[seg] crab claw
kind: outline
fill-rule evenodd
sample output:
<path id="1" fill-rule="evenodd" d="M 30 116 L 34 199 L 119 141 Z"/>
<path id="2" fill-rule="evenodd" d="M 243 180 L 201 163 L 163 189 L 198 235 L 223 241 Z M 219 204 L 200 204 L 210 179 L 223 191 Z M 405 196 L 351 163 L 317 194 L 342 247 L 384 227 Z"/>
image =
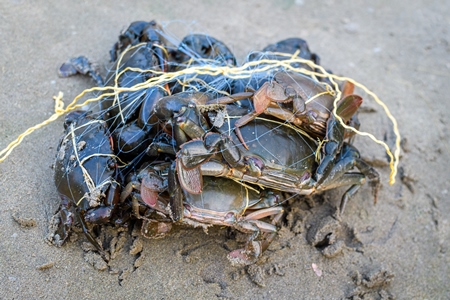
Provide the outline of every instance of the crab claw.
<path id="1" fill-rule="evenodd" d="M 353 94 L 351 95 L 347 95 L 342 99 L 339 101 L 337 109 L 337 115 L 339 115 L 343 120 L 346 124 L 357 111 L 362 103 L 362 97 Z"/>
<path id="2" fill-rule="evenodd" d="M 247 244 L 245 249 L 238 249 L 231 252 L 227 255 L 227 257 L 233 266 L 238 266 L 249 265 L 254 264 L 261 255 L 263 251 L 262 247 L 261 242 L 257 241 L 252 241 Z"/>
<path id="3" fill-rule="evenodd" d="M 103 80 L 98 70 L 98 66 L 90 61 L 84 56 L 78 56 L 80 57 L 73 58 L 62 64 L 58 71 L 58 75 L 64 78 L 72 76 L 77 74 L 88 75 L 96 81 L 99 86 L 104 86 Z"/>
<path id="4" fill-rule="evenodd" d="M 143 178 L 141 186 L 141 191 L 140 189 L 142 199 L 146 204 L 153 208 L 157 205 L 158 196 L 160 189 L 161 181 L 156 178 L 144 177 L 146 178 Z"/>
<path id="5" fill-rule="evenodd" d="M 162 238 L 168 234 L 171 230 L 172 228 L 172 224 L 167 222 L 160 222 L 153 220 L 144 220 L 144 221 L 141 228 L 141 234 L 145 237 L 151 239 L 157 239 Z"/>
<path id="6" fill-rule="evenodd" d="M 139 177 L 143 178 L 142 179 L 140 184 L 136 183 L 136 188 L 140 189 L 140 194 L 143 202 L 144 202 L 153 209 L 162 210 L 164 209 L 161 206 L 158 201 L 159 194 L 164 191 L 166 187 L 163 178 L 157 175 L 153 170 L 149 169 L 144 169 L 139 176 Z M 127 187 L 124 189 L 128 191 L 122 193 L 121 197 L 122 201 L 129 195 L 131 190 Z M 133 184 L 131 187 L 134 188 Z"/>
<path id="7" fill-rule="evenodd" d="M 202 192 L 203 184 L 203 180 L 200 167 L 197 167 L 189 170 L 184 168 L 180 162 L 176 163 L 178 178 L 179 182 L 182 188 L 191 194 L 199 194 Z"/>

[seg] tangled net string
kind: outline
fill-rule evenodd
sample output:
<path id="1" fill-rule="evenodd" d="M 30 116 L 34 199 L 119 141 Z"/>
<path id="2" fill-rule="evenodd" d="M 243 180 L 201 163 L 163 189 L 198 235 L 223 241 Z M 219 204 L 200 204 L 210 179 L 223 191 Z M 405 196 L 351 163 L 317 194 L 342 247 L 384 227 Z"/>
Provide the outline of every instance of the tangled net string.
<path id="1" fill-rule="evenodd" d="M 145 70 L 134 68 L 126 68 L 119 72 L 117 67 L 113 86 L 97 87 L 86 89 L 73 99 L 71 103 L 64 109 L 63 92 L 53 97 L 55 101 L 54 114 L 43 122 L 29 128 L 21 134 L 4 149 L 0 153 L 0 163 L 4 161 L 21 142 L 27 136 L 36 130 L 56 120 L 61 116 L 69 112 L 81 108 L 90 103 L 97 102 L 107 97 L 114 97 L 115 104 L 119 107 L 121 119 L 123 117 L 118 99 L 119 94 L 123 93 L 139 91 L 153 87 L 159 87 L 163 88 L 170 82 L 177 82 L 184 87 L 195 88 L 189 84 L 191 80 L 219 94 L 230 95 L 226 92 L 218 90 L 199 79 L 194 78 L 198 75 L 222 76 L 229 79 L 245 79 L 250 78 L 256 74 L 276 70 L 289 71 L 306 75 L 315 79 L 320 78 L 327 78 L 333 86 L 326 91 L 334 95 L 333 114 L 343 127 L 354 132 L 358 135 L 367 137 L 384 148 L 389 157 L 390 173 L 389 184 L 394 184 L 398 166 L 400 151 L 400 135 L 397 122 L 385 103 L 381 101 L 377 95 L 362 84 L 351 78 L 339 76 L 329 73 L 321 66 L 300 57 L 298 51 L 292 55 L 284 53 L 270 53 L 279 56 L 285 56 L 286 60 L 264 59 L 248 62 L 240 66 L 221 66 L 214 64 L 208 64 L 208 60 L 200 59 L 203 64 L 189 65 L 184 69 L 173 72 L 161 72 L 149 69 Z M 385 114 L 392 121 L 392 128 L 395 135 L 395 148 L 393 152 L 387 144 L 368 132 L 359 131 L 353 127 L 346 125 L 336 112 L 338 102 L 341 98 L 342 93 L 337 82 L 350 82 L 362 90 L 383 108 Z M 152 77 L 145 82 L 129 87 L 119 87 L 118 83 L 119 79 L 126 71 L 132 71 L 146 73 L 154 73 Z M 118 66 L 126 53 L 135 48 L 145 45 L 145 42 L 126 49 L 119 57 Z M 81 99 L 92 93 L 102 93 L 98 96 L 90 98 L 81 103 Z M 313 71 L 298 66 L 298 65 L 308 65 Z M 185 75 L 191 75 L 190 79 L 183 81 Z"/>

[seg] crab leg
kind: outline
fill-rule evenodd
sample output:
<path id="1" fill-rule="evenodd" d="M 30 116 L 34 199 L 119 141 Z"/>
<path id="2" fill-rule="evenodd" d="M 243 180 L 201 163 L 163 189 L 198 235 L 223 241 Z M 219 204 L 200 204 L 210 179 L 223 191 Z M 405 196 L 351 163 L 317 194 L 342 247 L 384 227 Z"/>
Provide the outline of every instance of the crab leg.
<path id="1" fill-rule="evenodd" d="M 89 241 L 97 250 L 101 256 L 104 261 L 108 262 L 109 260 L 101 246 L 99 245 L 91 233 L 91 231 L 87 228 L 83 213 L 80 212 L 79 214 L 75 214 L 75 217 L 79 223 L 82 229 L 82 230 L 86 237 Z"/>
<path id="2" fill-rule="evenodd" d="M 239 93 L 228 96 L 221 97 L 213 100 L 208 101 L 206 104 L 228 104 L 236 102 L 242 100 L 252 97 L 254 93 L 252 92 L 241 92 L 243 93 Z"/>
<path id="3" fill-rule="evenodd" d="M 104 86 L 104 82 L 95 64 L 90 61 L 84 56 L 78 56 L 80 57 L 72 58 L 66 62 L 59 68 L 58 72 L 59 76 L 64 78 L 72 76 L 78 74 L 87 75 L 91 77 L 91 78 L 95 80 L 98 86 Z"/>
<path id="4" fill-rule="evenodd" d="M 345 143 L 341 152 L 343 153 L 337 162 L 330 171 L 327 177 L 316 189 L 320 191 L 338 187 L 352 185 L 344 194 L 341 200 L 339 214 L 343 214 L 346 204 L 365 182 L 367 177 L 372 187 L 372 192 L 374 196 L 374 203 L 377 203 L 377 197 L 380 184 L 380 180 L 378 172 L 361 159 L 358 151 L 352 146 Z M 362 173 L 346 173 L 354 167 L 356 167 Z"/>
<path id="5" fill-rule="evenodd" d="M 169 169 L 168 180 L 168 188 L 170 195 L 169 205 L 170 209 L 170 216 L 172 220 L 176 222 L 182 220 L 184 211 L 183 201 L 183 197 L 181 188 L 176 176 L 176 171 L 174 162 L 172 163 Z"/>
<path id="6" fill-rule="evenodd" d="M 254 232 L 250 237 L 246 244 L 244 249 L 238 249 L 231 252 L 227 256 L 233 265 L 249 265 L 254 263 L 268 247 L 272 241 L 273 241 L 277 234 L 276 224 L 280 221 L 284 211 L 282 207 L 270 207 L 272 208 L 262 209 L 248 215 L 244 218 L 246 219 L 240 223 L 254 225 Z M 261 219 L 268 216 L 274 216 L 274 217 L 271 223 L 262 222 L 256 219 Z M 261 241 L 254 241 L 261 229 L 263 232 Z M 240 224 L 241 228 L 244 225 Z"/>

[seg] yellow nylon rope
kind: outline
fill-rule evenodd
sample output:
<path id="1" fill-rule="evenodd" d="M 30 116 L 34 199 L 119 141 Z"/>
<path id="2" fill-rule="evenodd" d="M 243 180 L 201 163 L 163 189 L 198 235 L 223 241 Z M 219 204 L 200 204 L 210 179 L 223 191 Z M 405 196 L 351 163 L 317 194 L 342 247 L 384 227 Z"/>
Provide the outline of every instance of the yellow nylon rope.
<path id="1" fill-rule="evenodd" d="M 182 82 L 179 78 L 186 75 L 209 75 L 213 76 L 222 75 L 231 79 L 242 79 L 249 78 L 256 73 L 265 72 L 276 69 L 290 71 L 307 75 L 315 78 L 319 77 L 328 79 L 333 85 L 336 92 L 334 103 L 333 113 L 338 121 L 347 129 L 352 131 L 359 135 L 368 137 L 378 144 L 382 145 L 390 158 L 390 167 L 391 171 L 389 183 L 394 184 L 398 166 L 400 151 L 400 135 L 397 122 L 385 104 L 379 99 L 377 95 L 364 86 L 353 79 L 347 77 L 343 77 L 328 73 L 325 69 L 309 60 L 298 57 L 298 53 L 291 54 L 281 53 L 272 53 L 274 54 L 286 57 L 286 60 L 265 59 L 248 62 L 240 66 L 219 66 L 212 64 L 192 65 L 187 68 L 174 72 L 170 72 L 166 73 L 153 70 L 143 70 L 135 68 L 126 68 L 119 72 L 119 68 L 116 69 L 114 81 L 114 86 L 98 87 L 89 88 L 83 91 L 64 109 L 63 97 L 63 93 L 59 92 L 58 96 L 53 97 L 55 101 L 55 113 L 48 119 L 41 123 L 29 128 L 0 152 L 0 163 L 4 161 L 11 153 L 15 147 L 19 145 L 25 137 L 34 131 L 54 121 L 66 113 L 82 107 L 90 103 L 99 101 L 106 97 L 114 97 L 115 101 L 119 107 L 120 114 L 123 118 L 118 96 L 120 93 L 137 91 L 158 86 L 162 88 L 165 84 L 175 81 Z M 369 133 L 360 131 L 343 123 L 342 119 L 336 114 L 337 103 L 340 99 L 342 94 L 336 81 L 349 81 L 366 92 L 376 103 L 382 107 L 385 113 L 392 123 L 394 133 L 396 137 L 394 155 L 386 143 L 378 139 Z M 156 75 L 145 82 L 136 85 L 132 87 L 118 87 L 118 80 L 126 71 L 147 72 Z M 91 92 L 103 92 L 100 96 L 89 98 L 80 104 L 77 104 L 80 99 Z M 126 52 L 146 44 L 139 44 L 129 48 L 121 54 L 116 66 L 120 66 L 122 59 Z M 308 65 L 313 71 L 303 68 L 293 67 L 299 64 Z M 199 81 L 204 87 L 209 87 L 207 83 Z"/>

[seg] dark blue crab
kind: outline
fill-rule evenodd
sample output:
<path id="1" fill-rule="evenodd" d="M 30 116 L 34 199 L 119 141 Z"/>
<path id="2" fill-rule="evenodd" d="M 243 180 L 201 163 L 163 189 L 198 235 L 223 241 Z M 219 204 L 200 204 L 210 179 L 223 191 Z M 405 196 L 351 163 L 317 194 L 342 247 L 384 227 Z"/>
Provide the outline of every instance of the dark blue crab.
<path id="1" fill-rule="evenodd" d="M 103 253 L 102 247 L 97 243 L 91 230 L 91 225 L 107 223 L 112 220 L 118 204 L 121 186 L 118 182 L 117 163 L 112 147 L 111 136 L 104 121 L 97 120 L 83 111 L 77 111 L 67 114 L 65 124 L 65 131 L 58 146 L 55 164 L 55 171 L 54 178 L 56 187 L 61 198 L 61 204 L 59 210 L 59 223 L 58 228 L 53 238 L 53 242 L 60 246 L 66 241 L 69 236 L 73 226 L 79 225 L 90 242 L 96 247 L 99 252 Z"/>

